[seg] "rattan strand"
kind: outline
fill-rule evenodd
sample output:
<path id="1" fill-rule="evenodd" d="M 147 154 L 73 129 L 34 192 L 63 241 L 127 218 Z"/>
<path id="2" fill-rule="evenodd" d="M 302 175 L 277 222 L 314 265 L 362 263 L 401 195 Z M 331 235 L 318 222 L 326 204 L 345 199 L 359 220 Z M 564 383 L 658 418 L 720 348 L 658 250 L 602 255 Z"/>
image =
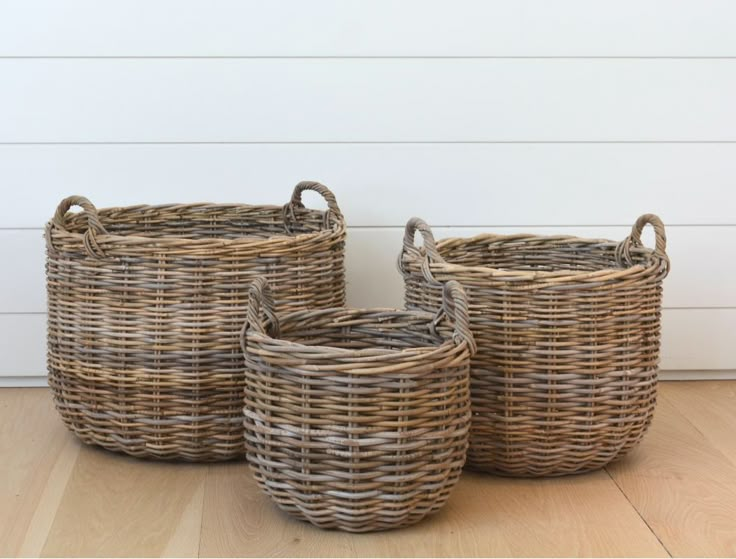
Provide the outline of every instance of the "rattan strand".
<path id="1" fill-rule="evenodd" d="M 442 507 L 459 477 L 464 463 L 470 419 L 469 384 L 469 359 L 475 347 L 469 328 L 465 295 L 457 281 L 445 285 L 445 304 L 439 314 L 381 309 L 333 309 L 297 312 L 275 319 L 265 281 L 255 281 L 249 318 L 243 330 L 243 348 L 246 358 L 245 424 L 248 458 L 259 486 L 286 512 L 321 527 L 360 532 L 389 529 L 413 524 Z M 260 318 L 263 306 L 269 319 L 263 324 Z"/>
<path id="2" fill-rule="evenodd" d="M 479 349 L 471 362 L 471 391 L 473 418 L 467 464 L 469 468 L 518 476 L 553 476 L 597 469 L 620 457 L 638 443 L 649 426 L 655 406 L 660 339 L 662 281 L 669 271 L 664 226 L 659 218 L 650 214 L 638 218 L 629 237 L 620 243 L 566 236 L 494 235 L 445 239 L 436 244 L 428 224 L 415 217 L 408 222 L 399 265 L 405 280 L 407 308 L 436 309 L 441 301 L 441 282 L 456 279 L 466 288 L 470 304 L 471 326 Z M 640 235 L 647 224 L 655 227 L 656 249 L 643 248 Z M 423 235 L 423 248 L 413 245 L 416 230 Z"/>
<path id="3" fill-rule="evenodd" d="M 47 226 L 48 373 L 57 408 L 67 426 L 85 442 L 140 457 L 202 461 L 222 460 L 244 456 L 242 414 L 244 373 L 238 333 L 246 316 L 249 281 L 264 274 L 272 284 L 279 312 L 342 305 L 345 297 L 344 260 L 345 223 L 332 192 L 319 183 L 303 182 L 296 186 L 291 201 L 284 206 L 194 204 L 111 208 L 98 211 L 86 198 L 76 196 L 65 199 Z M 303 190 L 315 190 L 327 199 L 327 211 L 305 210 L 301 200 Z M 85 209 L 76 215 L 66 213 L 74 205 Z"/>

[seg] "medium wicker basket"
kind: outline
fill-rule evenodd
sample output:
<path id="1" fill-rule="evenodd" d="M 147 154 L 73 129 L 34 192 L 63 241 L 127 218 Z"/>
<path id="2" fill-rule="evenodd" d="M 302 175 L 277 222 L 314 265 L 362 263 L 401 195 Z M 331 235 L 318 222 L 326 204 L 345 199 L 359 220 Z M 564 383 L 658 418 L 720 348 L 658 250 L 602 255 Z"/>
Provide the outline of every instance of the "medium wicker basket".
<path id="1" fill-rule="evenodd" d="M 479 348 L 471 363 L 471 393 L 473 416 L 467 465 L 473 469 L 518 476 L 552 476 L 598 469 L 624 454 L 640 441 L 650 423 L 655 406 L 660 336 L 662 282 L 669 270 L 664 227 L 658 216 L 644 215 L 637 220 L 630 235 L 621 243 L 564 236 L 494 235 L 446 239 L 436 244 L 428 224 L 415 217 L 408 222 L 399 264 L 404 276 L 407 308 L 436 309 L 441 302 L 441 282 L 456 279 L 466 288 L 470 304 L 471 328 Z M 656 249 L 643 248 L 639 235 L 646 224 L 655 227 Z M 423 248 L 413 245 L 416 230 L 423 236 Z"/>
<path id="2" fill-rule="evenodd" d="M 125 207 L 98 210 L 85 198 L 76 196 L 65 199 L 46 228 L 48 309 L 48 374 L 56 405 L 66 425 L 85 442 L 136 456 L 197 461 L 215 461 L 244 456 L 242 413 L 244 375 L 239 333 L 247 311 L 249 281 L 262 274 L 271 280 L 279 311 L 343 305 L 345 294 L 344 265 L 345 222 L 332 193 L 320 183 L 303 182 L 296 186 L 291 201 L 284 206 L 215 205 L 205 204 Z M 315 190 L 327 199 L 327 211 L 306 210 L 300 199 L 304 190 Z M 76 215 L 66 213 L 74 205 L 85 209 Z"/>
<path id="3" fill-rule="evenodd" d="M 439 314 L 388 309 L 331 309 L 299 312 L 276 318 L 265 280 L 255 280 L 252 289 L 252 302 L 243 331 L 243 348 L 246 358 L 245 418 L 247 455 L 258 484 L 283 510 L 323 528 L 336 528 L 353 532 L 383 530 L 412 524 L 441 508 L 461 474 L 465 460 L 470 420 L 469 381 L 469 360 L 475 346 L 469 329 L 466 297 L 458 282 L 450 282 L 444 287 L 445 301 Z M 270 320 L 261 322 L 262 311 Z"/>

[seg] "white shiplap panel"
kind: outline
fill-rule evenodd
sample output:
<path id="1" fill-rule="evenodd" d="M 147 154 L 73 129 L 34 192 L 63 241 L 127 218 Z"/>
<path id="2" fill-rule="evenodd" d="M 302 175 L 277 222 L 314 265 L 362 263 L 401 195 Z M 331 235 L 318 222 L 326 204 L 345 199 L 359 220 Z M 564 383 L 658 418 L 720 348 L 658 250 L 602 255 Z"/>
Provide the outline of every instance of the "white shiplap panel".
<path id="1" fill-rule="evenodd" d="M 622 225 L 631 223 L 641 212 L 656 212 L 669 224 L 736 224 L 736 144 L 245 144 L 237 145 L 44 145 L 0 146 L 1 227 L 39 227 L 51 216 L 58 201 L 72 193 L 84 194 L 99 206 L 208 201 L 285 204 L 296 181 L 307 178 L 321 180 L 333 189 L 351 226 L 403 225 L 410 215 L 419 215 L 435 225 Z M 319 204 L 317 197 L 306 194 L 307 203 Z"/>
<path id="2" fill-rule="evenodd" d="M 672 308 L 695 307 L 736 307 L 736 292 L 731 279 L 736 276 L 736 258 L 730 258 L 725 255 L 736 255 L 736 226 L 726 227 L 671 227 L 668 232 L 668 251 L 673 263 L 672 271 L 665 284 L 664 306 Z M 395 265 L 403 234 L 401 228 L 350 228 L 346 258 L 349 303 L 356 306 L 401 306 L 403 285 Z M 12 273 L 0 274 L 0 312 L 44 312 L 46 308 L 43 265 L 44 257 L 44 240 L 38 230 L 16 231 L 0 231 L 0 261 L 13 262 Z M 516 228 L 487 227 L 483 228 L 434 228 L 437 238 L 452 236 L 468 236 L 489 231 L 502 233 L 527 232 L 542 234 L 565 234 L 601 238 L 622 239 L 630 231 L 625 227 L 590 227 Z M 649 228 L 643 237 L 649 245 L 653 244 Z"/>
<path id="3" fill-rule="evenodd" d="M 736 79 L 736 60 L 591 59 L 300 59 L 0 59 L 0 142 L 233 142 L 444 141 L 736 141 L 736 111 L 732 110 Z"/>
<path id="4" fill-rule="evenodd" d="M 393 0 L 281 0 L 273 3 L 256 0 L 119 0 L 100 2 L 96 0 L 20 0 L 3 2 L 0 23 L 0 55 L 9 56 L 735 56 L 733 29 L 736 7 L 729 0 L 624 0 L 600 2 L 585 0 Z"/>
<path id="5" fill-rule="evenodd" d="M 692 370 L 715 369 L 727 370 L 736 369 L 736 309 L 693 309 L 681 310 L 663 310 L 662 342 L 663 346 L 661 365 L 663 369 L 677 369 Z"/>
<path id="6" fill-rule="evenodd" d="M 700 309 L 674 310 L 663 310 L 663 331 L 661 368 L 667 370 L 719 370 L 736 369 L 736 344 L 734 339 L 736 330 L 736 309 Z M 18 377 L 43 375 L 45 368 L 46 314 L 22 315 L 6 315 L 0 315 L 0 377 L 7 376 Z"/>
<path id="7" fill-rule="evenodd" d="M 0 319 L 0 377 L 7 376 L 18 377 L 35 376 L 46 373 L 46 314 L 1 314 Z"/>
<path id="8" fill-rule="evenodd" d="M 45 242 L 42 230 L 0 230 L 0 260 L 8 266 L 0 276 L 0 313 L 46 312 L 45 271 Z"/>

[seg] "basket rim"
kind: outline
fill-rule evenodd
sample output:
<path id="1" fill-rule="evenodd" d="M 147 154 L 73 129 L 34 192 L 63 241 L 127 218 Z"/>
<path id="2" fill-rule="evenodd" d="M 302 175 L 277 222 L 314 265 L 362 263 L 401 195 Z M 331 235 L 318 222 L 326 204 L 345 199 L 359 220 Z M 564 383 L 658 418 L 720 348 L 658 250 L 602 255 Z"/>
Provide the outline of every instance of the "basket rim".
<path id="1" fill-rule="evenodd" d="M 345 219 L 343 215 L 333 213 L 332 226 L 311 232 L 294 234 L 282 233 L 261 237 L 253 235 L 246 235 L 229 239 L 220 237 L 202 238 L 197 238 L 186 236 L 150 236 L 139 234 L 100 233 L 95 235 L 97 242 L 106 244 L 115 242 L 152 243 L 159 245 L 173 244 L 181 248 L 184 243 L 194 246 L 210 246 L 214 244 L 224 246 L 243 244 L 253 246 L 278 240 L 289 241 L 297 241 L 335 235 L 339 236 L 345 233 L 347 228 Z M 139 210 L 162 211 L 172 211 L 202 208 L 203 209 L 228 209 L 249 208 L 282 211 L 284 206 L 271 204 L 215 203 L 201 202 L 199 203 L 175 203 L 151 205 L 143 204 L 138 205 L 106 207 L 98 210 L 101 217 L 115 212 L 131 212 Z M 52 220 L 48 220 L 45 227 L 49 235 L 84 241 L 85 233 L 59 228 Z M 313 212 L 324 216 L 325 211 L 308 208 L 304 208 L 300 211 Z"/>
<path id="2" fill-rule="evenodd" d="M 282 336 L 275 337 L 268 333 L 261 333 L 253 329 L 247 329 L 246 340 L 257 339 L 287 348 L 314 354 L 316 359 L 323 360 L 332 357 L 343 359 L 348 357 L 360 364 L 375 368 L 384 368 L 389 365 L 382 360 L 388 357 L 419 357 L 436 360 L 444 354 L 453 353 L 458 350 L 471 352 L 465 339 L 456 340 L 451 331 L 436 345 L 427 345 L 398 349 L 371 348 L 357 349 L 348 349 L 331 346 L 305 344 L 286 339 Z M 437 315 L 426 311 L 399 309 L 388 307 L 356 308 L 344 307 L 331 307 L 323 309 L 311 309 L 292 312 L 279 316 L 279 323 L 303 322 L 306 318 L 337 313 L 354 315 L 383 312 L 426 319 L 428 329 Z M 315 365 L 307 363 L 303 366 L 312 370 L 318 370 L 334 368 L 333 366 Z M 350 374 L 372 374 L 371 369 L 350 371 Z M 273 323 L 268 318 L 264 323 L 266 332 L 270 331 Z M 398 366 L 401 361 L 391 362 L 391 365 Z M 405 363 L 412 366 L 417 363 Z"/>
<path id="3" fill-rule="evenodd" d="M 584 282 L 599 281 L 603 278 L 612 280 L 647 271 L 653 272 L 666 267 L 666 260 L 653 249 L 643 246 L 638 246 L 631 249 L 631 253 L 648 256 L 651 265 L 632 264 L 618 268 L 609 267 L 591 271 L 562 270 L 518 270 L 488 266 L 472 266 L 445 261 L 439 262 L 430 258 L 429 263 L 430 269 L 452 274 L 465 271 L 469 272 L 476 276 L 490 277 L 500 281 L 533 281 L 542 279 L 560 283 L 574 280 Z M 600 246 L 615 250 L 619 243 L 609 239 L 580 237 L 573 235 L 541 235 L 526 233 L 507 234 L 482 233 L 469 237 L 448 237 L 437 241 L 436 248 L 441 252 L 450 246 L 492 241 L 510 242 L 515 241 L 563 242 L 567 241 Z M 422 259 L 408 253 L 403 253 L 402 261 L 412 264 L 421 263 L 426 257 L 426 252 L 421 248 Z"/>

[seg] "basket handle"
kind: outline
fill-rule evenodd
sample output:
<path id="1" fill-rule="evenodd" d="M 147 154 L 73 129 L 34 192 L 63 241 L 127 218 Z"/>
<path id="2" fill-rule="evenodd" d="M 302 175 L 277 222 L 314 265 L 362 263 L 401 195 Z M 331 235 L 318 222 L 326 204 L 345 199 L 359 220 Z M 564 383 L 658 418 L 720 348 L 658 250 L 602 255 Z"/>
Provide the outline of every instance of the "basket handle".
<path id="1" fill-rule="evenodd" d="M 454 328 L 453 339 L 458 343 L 463 340 L 467 342 L 472 355 L 476 353 L 477 347 L 470 326 L 470 320 L 468 300 L 466 293 L 461 284 L 455 280 L 450 280 L 443 284 L 443 300 L 442 305 L 435 318 L 434 324 L 437 324 L 445 314 L 454 324 Z"/>
<path id="2" fill-rule="evenodd" d="M 328 187 L 316 181 L 301 181 L 295 187 L 290 201 L 284 207 L 284 220 L 288 232 L 290 232 L 290 227 L 289 222 L 296 221 L 295 208 L 303 208 L 305 207 L 302 201 L 302 193 L 306 190 L 314 191 L 321 195 L 327 203 L 329 209 L 325 212 L 324 223 L 325 227 L 329 227 L 331 217 L 335 217 L 339 221 L 343 221 L 343 215 L 339 207 L 335 196 Z"/>
<path id="3" fill-rule="evenodd" d="M 645 226 L 650 225 L 653 227 L 655 234 L 655 248 L 653 252 L 667 262 L 667 270 L 669 273 L 669 258 L 666 252 L 667 242 L 664 223 L 656 214 L 644 214 L 639 217 L 632 227 L 631 233 L 617 246 L 616 255 L 619 262 L 632 262 L 630 251 L 632 247 L 642 247 L 641 235 Z"/>
<path id="4" fill-rule="evenodd" d="M 441 263 L 445 262 L 444 258 L 439 254 L 431 228 L 425 221 L 417 217 L 412 217 L 408 221 L 405 227 L 405 231 L 402 249 L 398 258 L 398 267 L 401 273 L 405 273 L 403 265 L 406 256 L 411 256 L 416 258 L 420 258 L 421 254 L 414 242 L 416 232 L 419 231 L 422 237 L 426 256 L 424 268 L 426 268 L 425 273 L 431 280 L 431 273 L 426 265 L 428 260 L 432 260 Z"/>
<path id="5" fill-rule="evenodd" d="M 82 196 L 74 195 L 66 198 L 61 201 L 52 220 L 54 225 L 62 229 L 66 229 L 66 217 L 70 209 L 75 206 L 81 207 L 86 215 L 89 228 L 99 234 L 106 234 L 107 232 L 99 219 L 99 215 L 96 206 L 86 198 Z"/>
<path id="6" fill-rule="evenodd" d="M 260 276 L 254 279 L 250 285 L 249 290 L 249 298 L 246 313 L 246 319 L 241 330 L 241 346 L 245 354 L 246 348 L 246 334 L 249 327 L 262 334 L 267 334 L 262 317 L 263 313 L 271 320 L 273 336 L 278 337 L 280 329 L 278 318 L 275 312 L 275 306 L 271 289 L 267 281 L 264 277 Z"/>
<path id="7" fill-rule="evenodd" d="M 84 245 L 87 252 L 90 256 L 98 258 L 105 258 L 105 255 L 101 248 L 98 244 L 96 238 L 98 234 L 105 235 L 109 233 L 101 223 L 97 209 L 93 203 L 83 196 L 74 195 L 66 198 L 61 201 L 52 219 L 52 225 L 66 231 L 67 222 L 67 216 L 70 209 L 75 206 L 81 207 L 87 219 L 88 227 L 83 236 Z"/>

